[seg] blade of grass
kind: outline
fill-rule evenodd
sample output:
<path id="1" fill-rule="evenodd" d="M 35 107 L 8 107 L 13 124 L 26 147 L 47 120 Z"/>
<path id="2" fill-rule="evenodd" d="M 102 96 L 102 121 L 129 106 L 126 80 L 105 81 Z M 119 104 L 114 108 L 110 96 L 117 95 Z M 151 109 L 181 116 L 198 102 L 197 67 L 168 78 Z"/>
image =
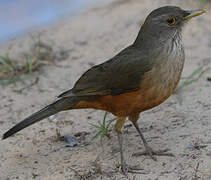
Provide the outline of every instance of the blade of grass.
<path id="1" fill-rule="evenodd" d="M 106 112 L 105 112 L 103 120 L 103 125 L 105 128 L 106 124 L 106 118 L 108 113 Z"/>
<path id="2" fill-rule="evenodd" d="M 105 112 L 102 123 L 99 121 L 98 122 L 99 125 L 94 124 L 90 123 L 89 124 L 96 128 L 97 130 L 98 128 L 98 130 L 97 134 L 91 139 L 96 139 L 99 135 L 102 141 L 103 136 L 108 136 L 106 137 L 110 138 L 110 136 L 108 132 L 109 132 L 109 128 L 111 124 L 116 118 L 115 118 L 111 120 L 107 123 L 106 122 L 106 118 L 108 114 L 108 112 Z"/>
<path id="3" fill-rule="evenodd" d="M 6 72 L 12 71 L 13 68 L 1 57 L 0 58 L 0 63 L 2 63 L 6 69 L 8 71 Z"/>
<path id="4" fill-rule="evenodd" d="M 10 84 L 10 80 L 0 80 L 0 85 L 4 85 L 2 86 Z"/>
<path id="5" fill-rule="evenodd" d="M 92 136 L 92 138 L 89 143 L 90 143 L 96 139 L 100 136 L 102 132 L 100 131 L 97 133 L 96 134 L 93 138 Z"/>
<path id="6" fill-rule="evenodd" d="M 200 73 L 197 78 L 187 81 L 185 81 L 182 87 L 180 88 L 182 88 L 191 84 L 198 81 L 200 78 L 207 70 L 205 70 L 201 72 Z"/>
<path id="7" fill-rule="evenodd" d="M 27 60 L 28 66 L 28 70 L 29 74 L 31 74 L 33 70 L 32 57 L 30 56 L 28 56 Z"/>
<path id="8" fill-rule="evenodd" d="M 101 129 L 101 127 L 97 125 L 92 123 L 87 123 L 94 127 L 98 129 Z"/>
<path id="9" fill-rule="evenodd" d="M 6 58 L 10 64 L 13 69 L 17 69 L 17 65 L 9 56 L 8 54 L 6 57 Z"/>
<path id="10" fill-rule="evenodd" d="M 188 75 L 188 79 L 193 78 L 197 73 L 198 75 L 199 71 L 200 73 L 203 68 L 203 66 L 201 66 L 195 70 L 189 77 Z"/>
<path id="11" fill-rule="evenodd" d="M 181 89 L 193 83 L 198 81 L 207 70 L 209 70 L 209 68 L 207 68 L 203 70 L 204 66 L 201 66 L 194 71 L 193 72 L 193 73 L 186 78 L 184 79 L 186 79 L 183 83 L 177 90 L 178 93 L 179 91 L 178 96 L 178 100 L 180 105 L 182 105 L 183 97 L 182 98 L 182 93 L 180 91 Z M 194 76 L 199 75 L 196 77 Z"/>
<path id="12" fill-rule="evenodd" d="M 56 58 L 56 52 L 54 52 L 52 47 L 44 42 L 43 43 L 39 37 L 37 38 L 39 39 L 33 39 L 32 37 L 33 42 L 29 52 L 26 52 L 23 60 L 26 60 L 22 63 L 16 63 L 20 61 L 14 61 L 14 59 L 10 58 L 10 52 L 11 48 L 9 48 L 9 49 L 5 56 L 0 56 L 0 71 L 1 79 L 0 85 L 6 85 L 15 82 L 19 79 L 22 80 L 22 78 L 18 78 L 23 75 L 28 75 L 39 69 L 39 67 L 46 65 L 56 65 L 52 63 Z"/>
<path id="13" fill-rule="evenodd" d="M 194 82 L 196 82 L 202 75 L 206 70 L 202 71 L 203 70 L 203 66 L 200 66 L 200 67 L 193 71 L 186 79 L 181 85 L 178 89 L 179 90 L 180 90 L 186 86 L 187 86 L 193 83 Z M 193 79 L 198 73 L 200 73 L 198 77 L 196 78 L 197 80 Z"/>
<path id="14" fill-rule="evenodd" d="M 183 99 L 182 93 L 181 92 L 177 94 L 179 95 L 176 97 L 178 97 L 178 101 L 180 105 L 182 105 Z"/>
<path id="15" fill-rule="evenodd" d="M 112 122 L 116 120 L 116 118 L 115 118 L 111 120 L 110 120 L 106 127 L 107 132 Z"/>

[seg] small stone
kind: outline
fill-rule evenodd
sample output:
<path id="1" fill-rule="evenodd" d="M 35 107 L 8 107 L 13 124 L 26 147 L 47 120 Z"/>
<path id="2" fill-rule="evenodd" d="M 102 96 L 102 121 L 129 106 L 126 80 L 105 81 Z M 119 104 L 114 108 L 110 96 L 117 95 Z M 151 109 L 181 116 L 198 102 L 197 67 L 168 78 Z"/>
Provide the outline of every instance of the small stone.
<path id="1" fill-rule="evenodd" d="M 70 136 L 64 136 L 64 140 L 67 142 L 66 147 L 73 147 L 78 145 L 78 143 L 76 139 Z"/>
<path id="2" fill-rule="evenodd" d="M 49 118 L 51 121 L 56 120 L 56 116 L 54 115 L 50 116 Z"/>
<path id="3" fill-rule="evenodd" d="M 211 157 L 211 150 L 207 152 L 206 155 Z"/>
<path id="4" fill-rule="evenodd" d="M 193 149 L 193 145 L 192 144 L 188 144 L 187 148 L 189 149 Z"/>
<path id="5" fill-rule="evenodd" d="M 207 77 L 207 81 L 211 81 L 211 77 Z"/>

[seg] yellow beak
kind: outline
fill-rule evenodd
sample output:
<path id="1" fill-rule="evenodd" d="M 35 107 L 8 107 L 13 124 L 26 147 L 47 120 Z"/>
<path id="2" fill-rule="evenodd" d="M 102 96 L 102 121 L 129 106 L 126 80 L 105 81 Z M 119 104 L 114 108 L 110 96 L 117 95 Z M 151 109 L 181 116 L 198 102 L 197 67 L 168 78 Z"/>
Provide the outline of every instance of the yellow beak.
<path id="1" fill-rule="evenodd" d="M 189 14 L 183 18 L 185 19 L 183 20 L 188 20 L 192 18 L 200 15 L 206 12 L 205 10 L 191 10 L 189 11 L 185 11 Z"/>

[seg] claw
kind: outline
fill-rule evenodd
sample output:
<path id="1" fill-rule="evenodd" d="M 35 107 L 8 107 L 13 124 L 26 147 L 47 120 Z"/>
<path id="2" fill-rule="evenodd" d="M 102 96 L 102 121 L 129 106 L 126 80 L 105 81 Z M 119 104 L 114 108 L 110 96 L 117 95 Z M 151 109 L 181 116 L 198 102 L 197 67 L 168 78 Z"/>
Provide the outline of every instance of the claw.
<path id="1" fill-rule="evenodd" d="M 129 173 L 144 174 L 148 174 L 149 172 L 146 171 L 142 168 L 137 168 L 137 166 L 131 167 L 133 166 L 129 166 L 126 164 L 121 164 L 120 163 L 119 168 L 124 175 L 127 175 Z"/>
<path id="2" fill-rule="evenodd" d="M 127 174 L 129 170 L 129 166 L 127 164 L 124 164 L 120 165 L 121 172 L 124 174 Z"/>
<path id="3" fill-rule="evenodd" d="M 155 161 L 157 161 L 157 158 L 154 156 L 152 155 L 155 155 L 153 149 L 151 147 L 147 146 L 145 151 L 146 155 L 148 155 Z"/>
<path id="4" fill-rule="evenodd" d="M 167 149 L 155 151 L 151 148 L 148 146 L 145 151 L 132 154 L 132 156 L 138 156 L 149 155 L 152 159 L 156 161 L 158 159 L 152 155 L 161 156 L 167 156 L 174 157 L 174 154 L 170 153 L 167 152 L 171 150 L 169 149 Z"/>

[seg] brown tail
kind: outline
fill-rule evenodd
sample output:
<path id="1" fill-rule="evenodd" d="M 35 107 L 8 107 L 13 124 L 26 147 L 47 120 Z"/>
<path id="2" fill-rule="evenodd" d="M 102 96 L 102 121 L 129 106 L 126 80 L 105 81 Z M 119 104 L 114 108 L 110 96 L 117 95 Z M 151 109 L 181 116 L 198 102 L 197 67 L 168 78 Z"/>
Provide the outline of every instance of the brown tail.
<path id="1" fill-rule="evenodd" d="M 68 97 L 66 98 L 62 98 L 49 105 L 37 112 L 28 117 L 13 127 L 9 130 L 3 135 L 2 139 L 5 139 L 16 133 L 21 130 L 39 121 L 43 120 L 43 119 L 55 114 L 63 110 L 70 108 L 78 102 L 80 100 L 76 97 Z"/>

